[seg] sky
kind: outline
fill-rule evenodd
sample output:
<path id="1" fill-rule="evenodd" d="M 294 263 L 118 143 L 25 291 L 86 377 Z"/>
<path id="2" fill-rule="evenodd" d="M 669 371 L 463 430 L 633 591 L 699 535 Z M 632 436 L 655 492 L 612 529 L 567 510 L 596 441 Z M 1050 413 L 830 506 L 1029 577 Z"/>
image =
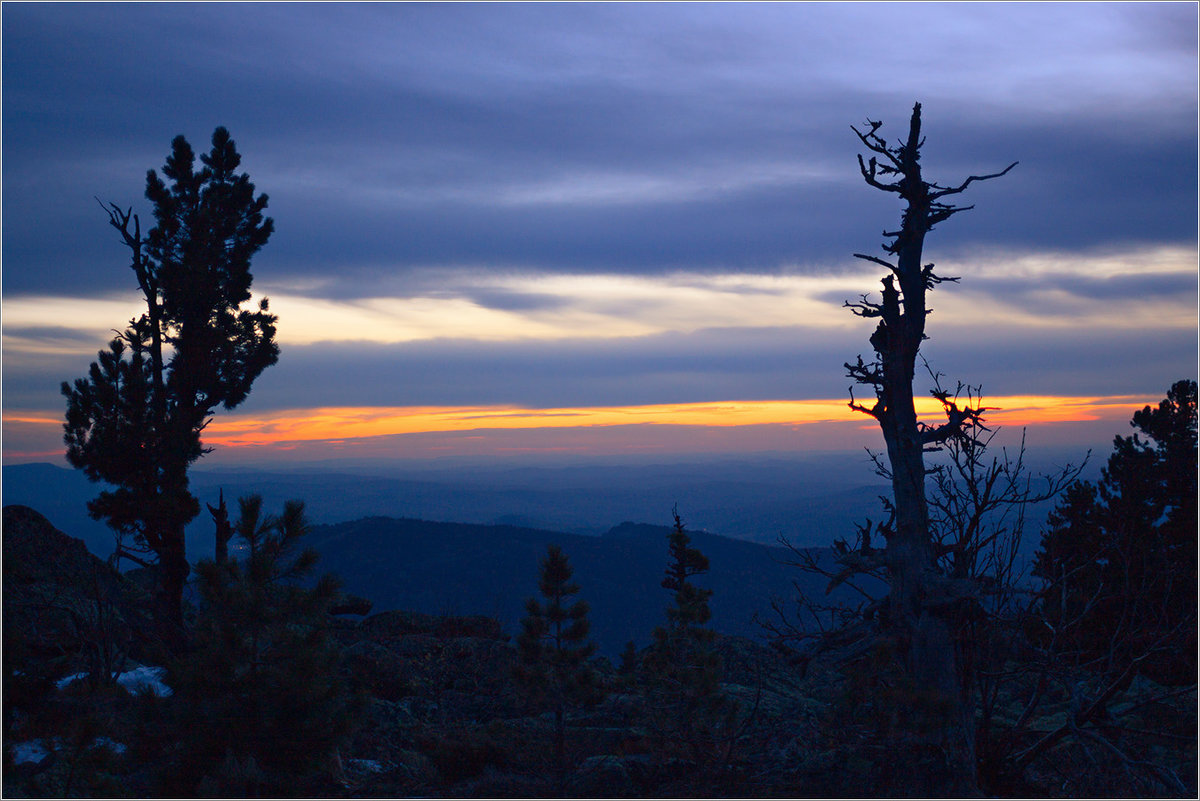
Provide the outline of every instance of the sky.
<path id="1" fill-rule="evenodd" d="M 397 457 L 796 452 L 880 445 L 872 420 L 851 412 L 844 363 L 870 354 L 871 325 L 842 306 L 879 289 L 879 269 L 851 255 L 874 254 L 899 218 L 898 202 L 861 181 L 853 126 L 879 119 L 890 142 L 904 136 L 913 102 L 923 103 L 925 177 L 946 185 L 1020 161 L 1006 177 L 972 185 L 962 199 L 976 208 L 938 226 L 926 240 L 925 258 L 962 282 L 936 288 L 923 353 L 946 383 L 981 385 L 994 422 L 1053 445 L 1105 448 L 1138 408 L 1197 371 L 1197 7 L 1196 3 L 742 4 L 33 4 L 3 3 L 3 462 L 63 461 L 61 382 L 84 375 L 97 352 L 141 307 L 127 256 L 96 198 L 151 216 L 144 175 L 161 166 L 177 133 L 203 152 L 216 126 L 228 127 L 277 230 L 253 263 L 254 289 L 278 315 L 281 355 L 235 412 L 219 412 L 206 432 L 210 464 Z"/>

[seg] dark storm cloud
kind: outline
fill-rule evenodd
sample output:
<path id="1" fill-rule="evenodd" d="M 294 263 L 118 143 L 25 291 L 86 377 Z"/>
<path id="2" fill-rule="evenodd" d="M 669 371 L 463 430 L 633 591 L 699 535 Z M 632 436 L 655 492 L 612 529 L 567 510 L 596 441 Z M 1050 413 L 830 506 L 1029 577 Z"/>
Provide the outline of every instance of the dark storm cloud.
<path id="1" fill-rule="evenodd" d="M 302 259 L 311 269 L 309 275 L 338 281 L 321 289 L 334 296 L 369 296 L 377 293 L 370 276 L 377 272 L 387 277 L 391 271 L 440 263 L 451 265 L 491 265 L 499 269 L 569 272 L 653 273 L 674 270 L 775 272 L 783 265 L 825 258 L 844 262 L 860 226 L 833 205 L 818 203 L 796 192 L 779 189 L 748 194 L 735 201 L 708 200 L 630 204 L 592 208 L 568 205 L 543 206 L 535 209 L 446 203 L 396 216 L 382 209 L 332 209 L 326 214 L 299 212 L 298 229 L 290 246 L 276 249 L 275 260 Z M 360 232 L 357 266 L 323 245 L 329 228 Z M 826 196 L 846 193 L 842 187 Z"/>
<path id="2" fill-rule="evenodd" d="M 937 228 L 936 242 L 955 245 L 966 240 L 1019 247 L 1074 248 L 1149 242 L 1195 243 L 1197 206 L 1196 181 L 1197 159 L 1195 128 L 1187 135 L 1155 135 L 1133 123 L 1095 132 L 1090 126 L 1056 129 L 1016 125 L 1002 131 L 958 130 L 953 124 L 945 139 L 955 144 L 927 173 L 944 185 L 954 186 L 969 174 L 991 173 L 1016 160 L 1020 163 L 1008 176 L 974 187 L 962 196 L 962 204 L 976 204 L 976 208 Z M 952 162 L 953 169 L 940 168 L 940 161 Z M 964 153 L 966 143 L 976 155 Z"/>
<path id="3" fill-rule="evenodd" d="M 1104 331 L 1063 328 L 1055 331 L 1003 330 L 936 333 L 921 349 L 931 367 L 944 374 L 943 384 L 959 382 L 982 385 L 985 396 L 1017 395 L 1086 396 L 1163 394 L 1176 380 L 1196 377 L 1196 339 L 1194 330 L 1123 331 L 1118 328 Z M 918 376 L 918 383 L 927 382 L 924 376 Z"/>
<path id="4" fill-rule="evenodd" d="M 182 131 L 199 150 L 216 124 L 228 125 L 260 190 L 269 193 L 279 232 L 255 263 L 260 281 L 331 277 L 322 290 L 341 296 L 372 295 L 376 278 L 439 265 L 488 265 L 529 270 L 649 273 L 674 269 L 775 271 L 799 265 L 848 263 L 849 250 L 868 250 L 877 231 L 894 223 L 895 205 L 861 184 L 853 157 L 860 149 L 848 125 L 883 118 L 890 138 L 902 136 L 912 99 L 925 99 L 930 174 L 946 183 L 1020 159 L 1019 170 L 969 196 L 980 208 L 937 231 L 940 246 L 996 243 L 1021 248 L 1195 240 L 1195 97 L 1180 93 L 1195 77 L 1121 70 L 1122 59 L 1153 47 L 1194 59 L 1195 39 L 1177 34 L 1195 8 L 1108 9 L 1071 18 L 1079 37 L 1097 42 L 1094 82 L 1034 29 L 1068 10 L 1036 7 L 727 6 L 321 5 L 6 5 L 4 17 L 4 292 L 92 292 L 129 285 L 122 254 L 92 195 L 141 207 L 145 169 L 160 166 L 173 135 Z M 961 86 L 882 48 L 856 55 L 848 44 L 867 25 L 922 26 L 932 48 L 965 64 Z"/>
<path id="5" fill-rule="evenodd" d="M 87 375 L 90 361 L 96 358 L 95 349 L 89 350 L 87 344 L 81 344 L 78 354 L 53 353 L 41 355 L 36 360 L 15 369 L 7 357 L 3 378 L 3 406 L 6 412 L 10 410 L 47 410 L 57 415 L 66 406 L 60 388 L 64 381 L 70 382 Z"/>

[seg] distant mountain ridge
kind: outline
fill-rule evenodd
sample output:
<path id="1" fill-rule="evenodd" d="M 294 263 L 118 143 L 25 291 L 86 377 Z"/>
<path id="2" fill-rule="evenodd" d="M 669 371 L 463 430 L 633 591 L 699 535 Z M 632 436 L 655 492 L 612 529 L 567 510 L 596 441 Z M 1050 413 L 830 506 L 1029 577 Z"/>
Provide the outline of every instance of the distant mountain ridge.
<path id="1" fill-rule="evenodd" d="M 669 521 L 671 505 L 689 481 L 698 483 L 686 498 L 714 509 L 719 502 L 717 466 L 675 466 L 565 470 L 494 470 L 466 475 L 467 487 L 453 485 L 454 472 L 438 474 L 438 480 L 329 474 L 193 471 L 190 486 L 203 502 L 214 502 L 219 488 L 229 501 L 249 493 L 262 494 L 266 509 L 280 509 L 285 499 L 302 498 L 315 525 L 310 543 L 323 553 L 320 569 L 339 574 L 347 591 L 373 600 L 375 610 L 400 609 L 434 614 L 449 613 L 495 615 L 514 634 L 526 599 L 536 593 L 537 566 L 549 543 L 559 544 L 573 561 L 582 596 L 592 604 L 595 639 L 604 651 L 615 655 L 628 639 L 646 645 L 670 598 L 660 585 L 667 562 L 666 527 L 644 522 L 619 524 L 598 515 L 625 510 Z M 790 603 L 795 594 L 793 579 L 820 595 L 824 583 L 784 564 L 790 557 L 786 550 L 696 530 L 693 542 L 711 559 L 712 573 L 700 581 L 714 589 L 712 625 L 721 631 L 760 639 L 763 632 L 754 615 L 770 616 L 772 597 Z M 3 502 L 36 508 L 62 530 L 83 540 L 94 554 L 105 558 L 113 551 L 113 531 L 87 516 L 86 503 L 104 489 L 77 471 L 48 464 L 4 466 Z M 732 485 L 729 515 L 786 515 L 781 506 L 768 504 L 772 489 L 791 479 L 785 470 L 764 462 Z M 192 562 L 213 554 L 213 527 L 206 512 L 188 525 L 188 556 Z M 792 524 L 809 533 L 797 543 L 830 542 L 842 529 L 813 513 Z M 587 522 L 573 532 L 542 524 L 547 520 Z M 809 502 L 839 508 L 837 491 Z M 855 497 L 873 501 L 876 490 L 867 487 Z M 693 519 L 692 506 L 679 502 L 684 519 Z M 832 483 L 828 475 L 817 478 L 825 490 Z M 863 503 L 846 503 L 848 516 Z M 615 486 L 581 485 L 610 480 Z M 431 522 L 436 517 L 467 522 Z M 762 536 L 773 542 L 779 531 Z"/>
<path id="2" fill-rule="evenodd" d="M 861 484 L 871 471 L 857 458 L 843 456 L 665 464 L 429 468 L 393 467 L 388 475 L 298 471 L 196 470 L 190 474 L 191 488 L 202 502 L 215 503 L 219 490 L 233 504 L 240 495 L 262 494 L 265 508 L 279 510 L 287 499 L 301 499 L 323 542 L 325 568 L 342 574 L 348 591 L 374 600 L 376 610 L 398 608 L 433 613 L 494 614 L 514 631 L 525 598 L 534 594 L 537 563 L 550 541 L 560 544 L 575 563 L 583 593 L 596 607 L 596 632 L 605 650 L 621 647 L 629 638 L 644 644 L 669 599 L 659 585 L 666 562 L 666 528 L 673 503 L 696 533 L 697 544 L 712 560 L 714 626 L 727 633 L 759 637 L 754 614 L 770 616 L 772 597 L 792 603 L 795 580 L 811 595 L 823 598 L 824 582 L 783 564 L 790 555 L 777 545 L 779 537 L 821 553 L 837 538 L 851 536 L 856 522 L 880 516 L 879 498 L 888 488 Z M 104 523 L 89 519 L 85 506 L 102 488 L 77 471 L 47 463 L 3 467 L 3 503 L 29 505 L 102 558 L 113 552 L 114 534 Z M 213 523 L 204 512 L 187 527 L 187 554 L 191 561 L 213 555 Z M 1028 559 L 1039 542 L 1041 521 L 1051 505 L 1028 510 L 1022 557 Z"/>
<path id="3" fill-rule="evenodd" d="M 549 543 L 559 544 L 573 561 L 582 596 L 593 605 L 596 638 L 605 652 L 615 653 L 630 639 L 645 645 L 670 598 L 659 586 L 667 560 L 666 523 L 674 502 L 694 532 L 695 544 L 711 559 L 714 627 L 726 633 L 761 638 L 755 615 L 770 617 L 773 597 L 790 606 L 796 596 L 795 581 L 808 595 L 824 600 L 824 580 L 785 564 L 792 555 L 775 543 L 780 535 L 831 560 L 826 544 L 852 533 L 854 521 L 877 516 L 884 488 L 837 482 L 858 474 L 851 460 L 816 460 L 792 463 L 770 460 L 755 463 L 601 467 L 490 469 L 432 471 L 427 481 L 416 471 L 389 476 L 294 472 L 193 471 L 190 485 L 202 502 L 214 503 L 219 489 L 231 503 L 244 494 L 261 493 L 266 509 L 280 509 L 285 499 L 302 499 L 315 526 L 312 542 L 323 554 L 321 568 L 341 574 L 347 591 L 373 600 L 377 611 L 396 608 L 422 612 L 495 615 L 514 633 L 525 599 L 535 594 L 537 564 Z M 83 540 L 94 554 L 105 558 L 113 551 L 113 532 L 87 515 L 86 504 L 101 490 L 80 472 L 48 464 L 3 466 L 3 504 L 23 504 L 41 512 L 59 529 Z M 193 561 L 213 555 L 213 523 L 204 512 L 188 526 L 188 558 Z M 1031 510 L 1024 552 L 1036 548 L 1042 510 Z M 710 520 L 725 520 L 730 528 L 714 528 Z"/>
<path id="4" fill-rule="evenodd" d="M 627 640 L 646 646 L 654 627 L 662 622 L 671 595 L 660 586 L 668 560 L 667 527 L 625 522 L 599 537 L 526 528 L 373 517 L 340 524 L 314 526 L 309 543 L 322 554 L 320 568 L 340 575 L 346 591 L 372 599 L 377 610 L 394 608 L 434 614 L 482 614 L 496 616 L 510 633 L 516 632 L 526 599 L 537 594 L 537 565 L 550 544 L 558 544 L 570 559 L 581 598 L 591 605 L 592 636 L 603 652 L 615 657 Z M 796 586 L 827 603 L 851 599 L 845 589 L 825 597 L 826 580 L 786 564 L 794 558 L 790 551 L 698 531 L 689 533 L 693 544 L 710 559 L 710 571 L 696 581 L 712 590 L 712 628 L 724 633 L 763 639 L 765 632 L 755 618 L 771 619 L 771 600 L 777 598 L 789 607 L 796 599 Z M 829 548 L 813 551 L 827 565 L 832 560 Z"/>
<path id="5" fill-rule="evenodd" d="M 668 522 L 673 503 L 694 526 L 735 538 L 775 545 L 781 535 L 801 546 L 825 545 L 852 532 L 864 509 L 874 509 L 883 488 L 865 485 L 871 470 L 859 464 L 862 459 L 838 456 L 791 461 L 772 459 L 686 464 L 506 468 L 501 466 L 433 470 L 397 469 L 386 475 L 296 471 L 194 470 L 189 475 L 192 490 L 202 502 L 215 503 L 220 489 L 228 500 L 253 493 L 262 495 L 267 508 L 279 508 L 286 499 L 301 499 L 314 522 L 330 524 L 372 515 L 537 528 L 598 536 L 620 521 Z M 61 528 L 84 540 L 95 554 L 106 558 L 113 550 L 113 534 L 104 523 L 89 519 L 85 505 L 104 488 L 88 481 L 80 471 L 45 463 L 3 466 L 3 503 L 35 507 Z M 188 526 L 188 553 L 197 557 L 212 554 L 212 523 L 204 512 Z"/>

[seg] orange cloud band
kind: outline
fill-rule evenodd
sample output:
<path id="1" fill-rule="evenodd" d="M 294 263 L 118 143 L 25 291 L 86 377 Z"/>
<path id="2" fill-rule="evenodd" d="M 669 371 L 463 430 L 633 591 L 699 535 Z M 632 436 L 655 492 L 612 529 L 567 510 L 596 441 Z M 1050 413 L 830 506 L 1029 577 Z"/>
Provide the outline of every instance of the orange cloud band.
<path id="1" fill-rule="evenodd" d="M 796 426 L 830 422 L 849 422 L 868 419 L 850 409 L 844 400 L 738 401 L 637 406 L 534 409 L 511 407 L 339 407 L 288 410 L 259 415 L 216 418 L 206 431 L 206 443 L 229 447 L 250 446 L 321 440 L 331 441 L 404 434 L 485 430 L 538 429 L 642 425 L 702 426 L 723 427 L 775 424 Z M 999 426 L 1018 426 L 1128 418 L 1132 411 L 1154 400 L 1138 396 L 1094 397 L 1012 396 L 985 399 L 986 406 L 997 407 L 986 415 L 989 423 Z M 940 404 L 932 398 L 918 399 L 918 413 L 932 424 L 942 417 Z"/>
<path id="2" fill-rule="evenodd" d="M 333 407 L 283 410 L 257 414 L 236 414 L 216 417 L 205 431 L 204 443 L 222 448 L 272 447 L 283 449 L 290 443 L 331 443 L 399 435 L 498 430 L 536 430 L 641 425 L 719 427 L 775 425 L 794 426 L 861 421 L 865 429 L 875 426 L 872 420 L 850 409 L 845 400 L 775 400 L 771 401 L 735 401 L 614 407 L 590 407 L 539 409 L 487 406 L 455 407 Z M 1141 396 L 1076 397 L 1044 396 L 985 397 L 988 425 L 1012 427 L 1105 420 L 1126 421 L 1135 410 L 1157 399 Z M 14 412 L 3 417 L 7 432 L 25 431 L 49 434 L 49 427 L 62 426 L 60 417 L 38 412 Z M 922 420 L 936 424 L 942 417 L 941 405 L 933 398 L 918 398 L 917 408 Z"/>

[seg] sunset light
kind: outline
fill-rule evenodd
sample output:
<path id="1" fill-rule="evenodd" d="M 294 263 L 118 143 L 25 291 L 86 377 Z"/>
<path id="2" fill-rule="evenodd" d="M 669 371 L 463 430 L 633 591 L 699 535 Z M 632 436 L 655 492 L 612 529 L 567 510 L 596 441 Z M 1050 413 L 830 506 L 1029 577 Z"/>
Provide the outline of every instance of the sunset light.
<path id="1" fill-rule="evenodd" d="M 589 408 L 527 409 L 504 407 L 414 408 L 325 408 L 310 410 L 285 410 L 262 416 L 216 418 L 206 431 L 208 444 L 230 447 L 247 447 L 315 440 L 345 440 L 402 434 L 520 429 L 549 429 L 636 425 L 651 425 L 729 427 L 763 425 L 801 426 L 832 422 L 850 422 L 868 419 L 850 409 L 844 401 L 814 400 L 806 401 L 759 401 Z M 1130 410 L 1152 402 L 1153 398 L 1035 397 L 987 398 L 987 406 L 996 408 L 987 417 L 990 426 L 1022 426 L 1128 417 Z M 937 424 L 942 406 L 931 397 L 918 401 L 918 412 L 927 423 Z"/>
<path id="2" fill-rule="evenodd" d="M 502 406 L 443 407 L 331 407 L 279 410 L 261 414 L 218 415 L 205 430 L 204 443 L 217 449 L 213 458 L 236 457 L 242 452 L 282 451 L 304 443 L 310 455 L 313 447 L 336 442 L 338 455 L 351 458 L 360 450 L 378 453 L 371 440 L 417 435 L 474 433 L 481 454 L 489 452 L 488 439 L 496 442 L 495 452 L 512 449 L 512 433 L 536 436 L 536 450 L 554 451 L 556 439 L 567 441 L 576 435 L 572 430 L 616 428 L 629 426 L 710 428 L 729 432 L 719 439 L 724 443 L 736 442 L 736 429 L 768 426 L 790 429 L 835 425 L 834 431 L 850 426 L 868 433 L 876 429 L 871 419 L 850 409 L 844 400 L 747 401 L 610 407 L 536 409 Z M 1148 396 L 1079 397 L 1013 396 L 986 398 L 988 428 L 1014 428 L 1109 421 L 1117 431 L 1133 412 L 1156 400 Z M 42 460 L 55 453 L 54 442 L 61 437 L 61 418 L 30 412 L 4 415 L 5 438 L 14 444 L 25 443 L 26 452 L 10 451 L 10 461 Z M 930 397 L 917 399 L 919 416 L 933 426 L 944 420 L 939 402 Z M 751 448 L 764 446 L 760 436 L 747 436 L 746 445 Z"/>
<path id="3" fill-rule="evenodd" d="M 38 2 L 3 1 L 1 440 L 4 503 L 5 796 L 461 798 L 1196 797 L 1196 382 L 1200 356 L 1198 2 Z"/>

